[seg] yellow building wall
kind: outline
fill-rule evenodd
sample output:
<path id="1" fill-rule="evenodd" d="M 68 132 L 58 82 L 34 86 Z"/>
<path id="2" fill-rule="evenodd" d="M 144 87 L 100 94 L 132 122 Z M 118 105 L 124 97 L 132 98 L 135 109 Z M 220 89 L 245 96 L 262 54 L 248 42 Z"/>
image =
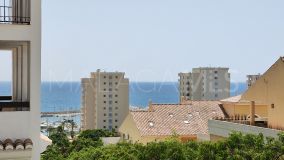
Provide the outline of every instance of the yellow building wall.
<path id="1" fill-rule="evenodd" d="M 164 141 L 172 137 L 170 136 L 142 136 L 140 140 L 139 141 L 140 143 L 145 144 L 149 143 L 150 142 L 155 142 L 155 141 L 157 142 Z M 197 140 L 197 136 L 195 135 L 191 135 L 193 136 L 179 136 L 178 139 L 182 142 L 195 141 Z"/>
<path id="2" fill-rule="evenodd" d="M 142 140 L 141 135 L 137 127 L 136 126 L 136 125 L 131 114 L 129 113 L 126 117 L 125 119 L 119 128 L 119 133 L 121 133 L 121 135 L 129 136 L 129 140 L 133 142 L 141 142 L 142 144 L 141 140 L 141 138 Z"/>
<path id="3" fill-rule="evenodd" d="M 234 103 L 225 103 L 227 104 L 223 104 L 223 106 L 226 112 L 229 116 L 240 115 L 249 115 L 250 113 L 250 104 Z M 256 114 L 262 117 L 268 117 L 268 106 L 266 105 L 262 105 L 256 104 L 255 109 Z"/>
<path id="4" fill-rule="evenodd" d="M 271 66 L 269 70 L 258 80 L 243 94 L 242 99 L 245 100 L 254 101 L 258 101 L 269 105 L 268 108 L 268 125 L 270 125 L 274 127 L 284 127 L 284 73 L 284 63 L 281 57 L 275 64 Z M 274 104 L 274 108 L 271 107 L 271 104 Z"/>
<path id="5" fill-rule="evenodd" d="M 119 129 L 119 133 L 122 135 L 124 134 L 127 138 L 129 135 L 129 139 L 128 140 L 134 143 L 137 142 L 137 143 L 148 144 L 146 143 L 157 141 L 157 142 L 161 141 L 165 141 L 167 139 L 171 137 L 172 136 L 141 136 L 141 135 L 135 123 L 131 114 L 129 113 L 123 122 Z M 189 136 L 180 136 L 181 141 L 196 140 L 197 138 L 197 136 L 195 135 Z"/>

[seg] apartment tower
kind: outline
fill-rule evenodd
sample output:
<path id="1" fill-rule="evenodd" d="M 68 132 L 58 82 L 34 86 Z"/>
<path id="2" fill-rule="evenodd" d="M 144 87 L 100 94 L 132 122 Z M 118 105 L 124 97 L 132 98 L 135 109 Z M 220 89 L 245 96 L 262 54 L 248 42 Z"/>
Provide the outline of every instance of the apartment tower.
<path id="1" fill-rule="evenodd" d="M 205 67 L 201 67 L 199 68 L 194 68 L 193 67 L 192 72 L 186 73 L 179 73 L 179 87 L 180 101 L 187 100 L 218 100 L 226 98 L 230 96 L 230 73 L 228 72 L 229 68 L 221 68 Z"/>
<path id="2" fill-rule="evenodd" d="M 0 143 L 0 159 L 21 159 L 26 160 L 31 159 L 36 160 L 40 160 L 40 92 L 41 70 L 41 0 L 0 0 L 0 50 L 1 54 L 9 54 L 11 60 L 10 64 L 12 65 L 4 69 L 10 69 L 12 73 L 11 78 L 11 92 L 8 96 L 0 93 L 0 140 L 4 143 Z M 4 64 L 1 60 L 0 58 L 0 63 Z"/>
<path id="3" fill-rule="evenodd" d="M 81 80 L 82 92 L 82 105 L 81 110 L 82 114 L 81 119 L 81 124 L 82 130 L 93 129 L 106 129 L 110 130 L 114 129 L 117 130 L 120 126 L 127 115 L 129 111 L 129 80 L 123 76 L 126 74 L 122 72 L 102 72 L 98 69 L 97 72 L 92 72 L 90 78 L 84 78 Z"/>
<path id="4" fill-rule="evenodd" d="M 251 87 L 261 76 L 261 74 L 257 74 L 259 75 L 247 75 L 247 87 Z"/>

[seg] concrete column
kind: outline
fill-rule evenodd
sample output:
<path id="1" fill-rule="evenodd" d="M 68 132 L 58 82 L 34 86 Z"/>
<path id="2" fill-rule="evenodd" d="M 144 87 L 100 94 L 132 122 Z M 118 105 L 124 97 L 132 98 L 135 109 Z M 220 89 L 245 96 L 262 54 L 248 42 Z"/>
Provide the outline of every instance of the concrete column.
<path id="1" fill-rule="evenodd" d="M 150 99 L 148 103 L 148 107 L 149 109 L 147 110 L 152 111 L 153 111 L 152 104 L 152 100 Z"/>
<path id="2" fill-rule="evenodd" d="M 18 46 L 17 49 L 17 56 L 15 60 L 15 61 L 17 65 L 14 67 L 17 67 L 16 79 L 13 79 L 13 81 L 16 81 L 17 85 L 16 84 L 17 90 L 15 100 L 18 101 L 22 101 L 22 87 L 23 83 L 22 85 L 23 78 L 22 76 L 23 66 L 22 62 L 23 58 L 23 50 L 22 46 Z"/>
<path id="3" fill-rule="evenodd" d="M 14 101 L 29 101 L 29 86 L 30 88 L 29 77 L 29 47 L 27 43 L 23 43 L 23 44 L 16 47 L 12 49 L 13 59 L 12 66 L 13 64 L 12 70 L 13 68 L 13 91 L 12 96 Z"/>
<path id="4" fill-rule="evenodd" d="M 255 125 L 255 102 L 253 101 L 251 101 L 250 110 L 250 125 Z"/>
<path id="5" fill-rule="evenodd" d="M 26 43 L 22 45 L 22 57 L 21 64 L 22 68 L 21 72 L 23 73 L 21 73 L 22 79 L 22 90 L 21 88 L 22 92 L 21 99 L 23 101 L 28 101 L 29 99 L 29 51 L 28 44 Z"/>
<path id="6" fill-rule="evenodd" d="M 13 48 L 12 51 L 12 98 L 14 99 L 11 99 L 15 101 L 17 100 L 18 86 L 18 69 L 17 65 L 18 67 L 17 59 L 18 55 L 17 48 Z"/>

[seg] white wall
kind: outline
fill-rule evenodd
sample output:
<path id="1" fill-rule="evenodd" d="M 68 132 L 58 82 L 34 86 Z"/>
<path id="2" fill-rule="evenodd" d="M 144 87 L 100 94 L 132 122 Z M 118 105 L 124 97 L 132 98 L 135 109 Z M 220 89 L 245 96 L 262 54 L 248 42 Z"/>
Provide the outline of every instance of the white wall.
<path id="1" fill-rule="evenodd" d="M 21 111 L 19 112 L 0 112 L 0 127 L 1 125 L 0 134 L 0 140 L 2 141 L 8 138 L 12 138 L 13 141 L 17 139 L 21 139 L 23 140 L 31 137 L 30 129 L 31 129 L 30 123 L 26 123 L 30 121 L 30 117 L 31 115 L 29 111 Z"/>

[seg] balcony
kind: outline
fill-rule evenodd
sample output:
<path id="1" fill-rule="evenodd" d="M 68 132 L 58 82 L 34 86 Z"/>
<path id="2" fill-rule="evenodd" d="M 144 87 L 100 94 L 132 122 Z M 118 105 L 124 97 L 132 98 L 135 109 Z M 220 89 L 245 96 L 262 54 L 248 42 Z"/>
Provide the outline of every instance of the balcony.
<path id="1" fill-rule="evenodd" d="M 0 126 L 4 127 L 0 130 L 0 140 L 11 138 L 13 141 L 17 139 L 30 138 L 31 136 L 31 130 L 30 130 L 32 126 L 30 118 L 31 117 L 31 113 L 28 111 L 23 111 L 19 112 L 0 112 Z"/>
<path id="2" fill-rule="evenodd" d="M 30 0 L 0 0 L 0 24 L 18 24 L 29 25 L 31 20 L 30 15 Z"/>
<path id="3" fill-rule="evenodd" d="M 12 100 L 12 96 L 0 96 L 0 112 L 3 111 L 29 111 L 30 109 L 30 104 L 29 102 L 15 101 Z"/>
<path id="4" fill-rule="evenodd" d="M 282 132 L 280 128 L 275 129 L 271 128 L 262 127 L 251 125 L 248 124 L 247 121 L 226 120 L 219 120 L 221 119 L 216 120 L 213 119 L 208 121 L 208 130 L 211 138 L 212 137 L 216 136 L 219 137 L 229 137 L 230 134 L 235 131 L 236 132 L 241 132 L 245 134 L 257 134 L 261 133 L 265 136 L 263 137 L 272 137 L 277 138 L 278 133 Z"/>
<path id="5" fill-rule="evenodd" d="M 0 41 L 0 51 L 2 56 L 0 58 L 0 82 L 4 82 L 6 80 L 9 84 L 7 88 L 11 88 L 6 90 L 0 90 L 0 112 L 28 111 L 30 111 L 30 43 L 23 41 Z M 6 79 L 2 77 L 8 78 Z"/>

